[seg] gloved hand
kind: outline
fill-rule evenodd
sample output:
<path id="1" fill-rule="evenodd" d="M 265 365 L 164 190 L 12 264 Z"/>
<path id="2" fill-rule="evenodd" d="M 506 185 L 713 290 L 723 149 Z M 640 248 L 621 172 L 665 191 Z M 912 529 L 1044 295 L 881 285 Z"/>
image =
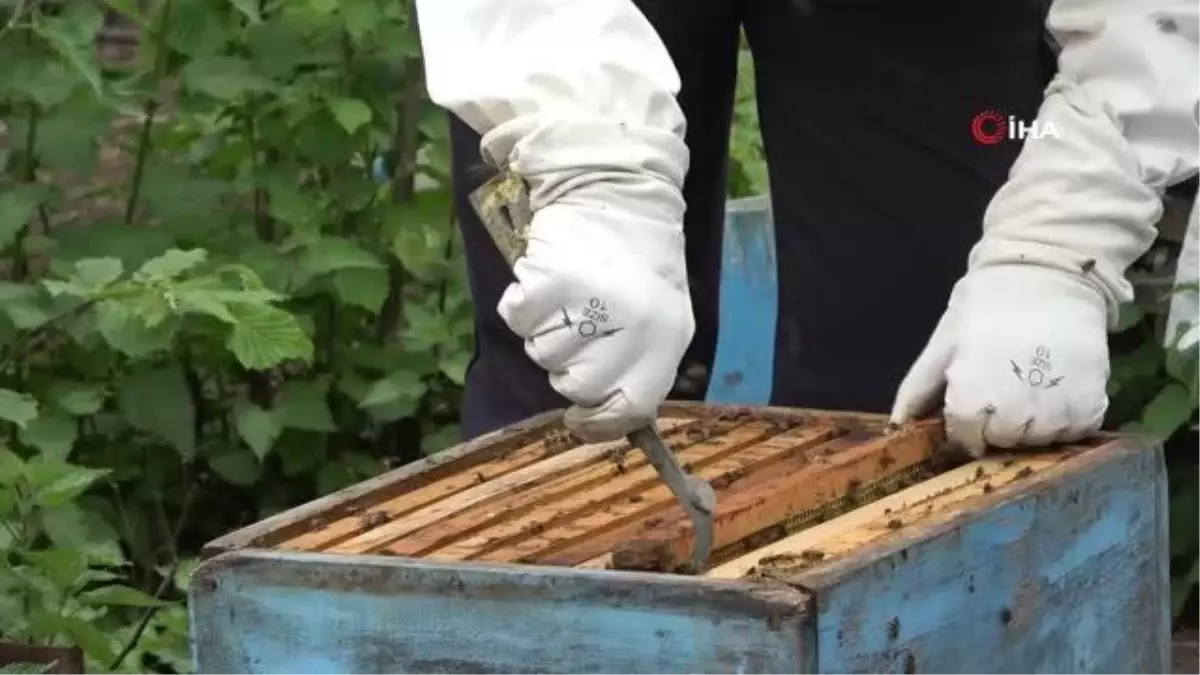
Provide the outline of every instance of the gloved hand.
<path id="1" fill-rule="evenodd" d="M 1048 87 L 1036 123 L 1041 132 L 1027 139 L 1005 185 L 996 193 L 984 217 L 983 234 L 933 336 L 899 388 L 891 416 L 894 423 L 904 423 L 935 404 L 939 388 L 945 384 L 944 410 L 948 437 L 978 456 L 989 445 L 1041 444 L 1076 439 L 1100 427 L 1107 407 L 1106 383 L 1109 371 L 1105 333 L 1134 293 L 1124 273 L 1151 245 L 1162 209 L 1161 196 L 1166 187 L 1197 173 L 1200 97 L 1194 73 L 1200 64 L 1198 7 L 1190 0 L 1053 0 L 1046 24 L 1061 47 L 1058 74 Z"/>
<path id="2" fill-rule="evenodd" d="M 892 412 L 892 421 L 900 424 L 922 414 L 938 402 L 944 390 L 944 417 L 948 436 L 978 458 L 988 446 L 1042 445 L 1076 440 L 1100 427 L 1108 405 L 1106 387 L 1109 369 L 1106 329 L 1106 308 L 1103 296 L 1079 274 L 1033 265 L 1009 264 L 984 268 L 966 275 L 955 287 L 945 313 L 925 349 L 902 382 Z"/>
<path id="3" fill-rule="evenodd" d="M 528 356 L 548 371 L 551 385 L 574 404 L 565 414 L 565 426 L 582 438 L 592 442 L 615 439 L 657 418 L 657 411 L 675 381 L 678 366 L 695 330 L 684 255 L 681 151 L 686 152 L 676 136 L 665 132 L 607 124 L 557 121 L 538 131 L 514 133 L 505 125 L 483 139 L 485 154 L 499 153 L 529 184 L 533 219 L 526 232 L 526 249 L 514 266 L 516 281 L 504 293 L 497 311 L 513 331 L 524 339 Z M 560 160 L 572 150 L 581 151 L 596 164 L 590 168 L 563 170 Z M 504 136 L 523 139 L 512 150 L 504 143 Z"/>
<path id="4" fill-rule="evenodd" d="M 533 220 L 524 257 L 515 264 L 516 283 L 507 290 L 497 309 L 510 328 L 525 339 L 527 353 L 550 373 L 550 383 L 576 405 L 565 415 L 568 428 L 591 441 L 615 438 L 651 420 L 675 381 L 676 371 L 694 330 L 684 259 L 681 191 L 689 160 L 684 138 L 686 123 L 676 98 L 680 88 L 679 75 L 661 39 L 636 4 L 627 0 L 546 3 L 542 0 L 418 0 L 417 9 L 429 97 L 449 110 L 482 135 L 481 152 L 492 165 L 512 170 L 528 182 Z"/>

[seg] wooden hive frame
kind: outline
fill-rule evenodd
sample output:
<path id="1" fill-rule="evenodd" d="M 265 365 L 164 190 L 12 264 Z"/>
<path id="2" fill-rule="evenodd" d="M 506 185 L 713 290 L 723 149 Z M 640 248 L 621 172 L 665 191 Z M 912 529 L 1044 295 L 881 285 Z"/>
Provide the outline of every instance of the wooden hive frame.
<path id="1" fill-rule="evenodd" d="M 691 522 L 643 456 L 624 441 L 583 445 L 564 431 L 557 411 L 481 438 L 247 527 L 210 543 L 205 555 L 246 547 L 356 555 L 402 556 L 435 560 L 609 568 L 648 571 L 676 571 L 691 547 Z M 772 408 L 748 408 L 671 402 L 660 411 L 660 430 L 687 470 L 710 480 L 717 492 L 715 548 L 707 575 L 720 578 L 764 578 L 826 563 L 881 536 L 1069 457 L 1079 450 L 996 457 L 967 464 L 968 458 L 946 450 L 941 422 L 930 420 L 890 429 L 884 416 Z"/>

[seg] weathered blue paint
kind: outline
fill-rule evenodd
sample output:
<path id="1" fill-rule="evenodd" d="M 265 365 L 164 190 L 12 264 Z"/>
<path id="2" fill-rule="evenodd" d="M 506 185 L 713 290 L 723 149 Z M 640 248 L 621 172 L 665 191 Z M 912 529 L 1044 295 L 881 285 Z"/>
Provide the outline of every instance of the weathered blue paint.
<path id="1" fill-rule="evenodd" d="M 394 558 L 235 550 L 206 561 L 196 573 L 190 595 L 194 660 L 199 673 L 458 673 L 953 672 L 1167 672 L 1170 629 L 1166 483 L 1161 450 L 1131 447 L 1096 452 L 1054 477 L 1032 476 L 1022 488 L 936 523 L 912 527 L 856 555 L 791 579 L 792 587 L 757 587 L 682 577 L 557 568 L 425 562 Z M 770 399 L 776 308 L 776 265 L 773 232 L 765 199 L 730 204 L 722 272 L 720 337 L 708 402 L 762 404 Z"/>
<path id="2" fill-rule="evenodd" d="M 789 578 L 786 585 L 755 585 L 676 576 L 547 567 L 420 561 L 388 557 L 312 554 L 246 549 L 229 551 L 205 562 L 195 574 L 190 591 L 194 656 L 200 673 L 562 672 L 1028 673 L 1166 673 L 1169 647 L 1169 603 L 1166 481 L 1161 448 L 1116 442 L 998 489 L 953 513 L 930 516 L 844 558 Z"/>
<path id="3" fill-rule="evenodd" d="M 807 596 L 798 590 L 654 575 L 522 566 L 450 565 L 393 558 L 346 557 L 331 555 L 239 551 L 221 555 L 202 564 L 192 583 L 193 647 L 198 673 L 238 673 L 753 673 L 798 672 L 806 668 L 801 637 L 812 632 L 806 623 Z"/>
<path id="4" fill-rule="evenodd" d="M 707 397 L 708 403 L 731 404 L 768 404 L 772 389 L 772 374 L 777 306 L 777 266 L 774 234 L 769 204 L 767 198 L 757 197 L 731 201 L 728 205 L 724 232 L 718 345 Z"/>
<path id="5" fill-rule="evenodd" d="M 1150 450 L 1129 450 L 1119 457 L 1018 493 L 1016 498 L 912 535 L 827 571 L 793 579 L 815 594 L 819 673 L 919 672 L 924 673 L 1163 673 L 1169 668 L 1169 586 L 1167 572 L 1165 477 L 1161 454 Z"/>

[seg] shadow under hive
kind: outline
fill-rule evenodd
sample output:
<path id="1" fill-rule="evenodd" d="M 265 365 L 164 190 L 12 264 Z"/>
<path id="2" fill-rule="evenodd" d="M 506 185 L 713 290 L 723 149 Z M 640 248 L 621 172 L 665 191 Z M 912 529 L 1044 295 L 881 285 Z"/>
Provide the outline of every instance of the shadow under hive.
<path id="1" fill-rule="evenodd" d="M 441 464 L 402 479 L 379 478 L 356 488 L 353 496 L 332 501 L 329 508 L 277 528 L 256 543 L 278 549 L 360 555 L 402 556 L 447 561 L 477 561 L 671 572 L 687 559 L 692 541 L 691 522 L 643 455 L 624 441 L 586 445 L 569 435 L 554 417 L 544 417 L 520 428 L 479 439 Z M 892 429 L 881 416 L 792 410 L 719 408 L 689 404 L 664 407 L 659 430 L 688 472 L 710 481 L 717 494 L 714 549 L 707 576 L 764 579 L 825 564 L 858 547 L 1078 454 L 1085 444 L 1047 452 L 997 456 L 974 462 L 946 449 L 941 422 L 927 421 Z"/>

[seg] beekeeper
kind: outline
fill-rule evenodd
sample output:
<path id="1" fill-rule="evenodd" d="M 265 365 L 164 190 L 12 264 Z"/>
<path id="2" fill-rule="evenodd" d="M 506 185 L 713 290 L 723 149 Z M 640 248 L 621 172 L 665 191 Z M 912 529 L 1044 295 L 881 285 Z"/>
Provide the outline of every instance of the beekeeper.
<path id="1" fill-rule="evenodd" d="M 1133 292 L 1123 273 L 1152 244 L 1164 189 L 1197 174 L 1198 7 L 1195 0 L 1056 0 L 1048 11 L 1037 1 L 993 3 L 796 0 L 643 0 L 417 0 L 428 90 L 433 101 L 453 113 L 455 177 L 477 317 L 477 350 L 468 375 L 464 422 L 469 437 L 568 402 L 567 425 L 589 441 L 614 438 L 649 420 L 665 397 L 701 397 L 715 350 L 726 154 L 741 27 L 754 56 L 775 226 L 779 303 L 773 405 L 888 411 L 898 424 L 942 406 L 949 435 L 978 455 L 987 447 L 1069 441 L 1098 428 L 1107 409 L 1107 330 Z M 497 166 L 515 172 L 528 181 L 534 215 L 525 254 L 510 271 L 466 206 L 465 196 Z M 1018 140 L 969 133 L 973 119 L 1015 119 Z M 1196 276 L 1196 211 L 1180 274 Z M 1172 321 L 1196 320 L 1195 294 L 1174 302 Z M 1062 49 L 1046 69 L 1045 27 Z"/>

